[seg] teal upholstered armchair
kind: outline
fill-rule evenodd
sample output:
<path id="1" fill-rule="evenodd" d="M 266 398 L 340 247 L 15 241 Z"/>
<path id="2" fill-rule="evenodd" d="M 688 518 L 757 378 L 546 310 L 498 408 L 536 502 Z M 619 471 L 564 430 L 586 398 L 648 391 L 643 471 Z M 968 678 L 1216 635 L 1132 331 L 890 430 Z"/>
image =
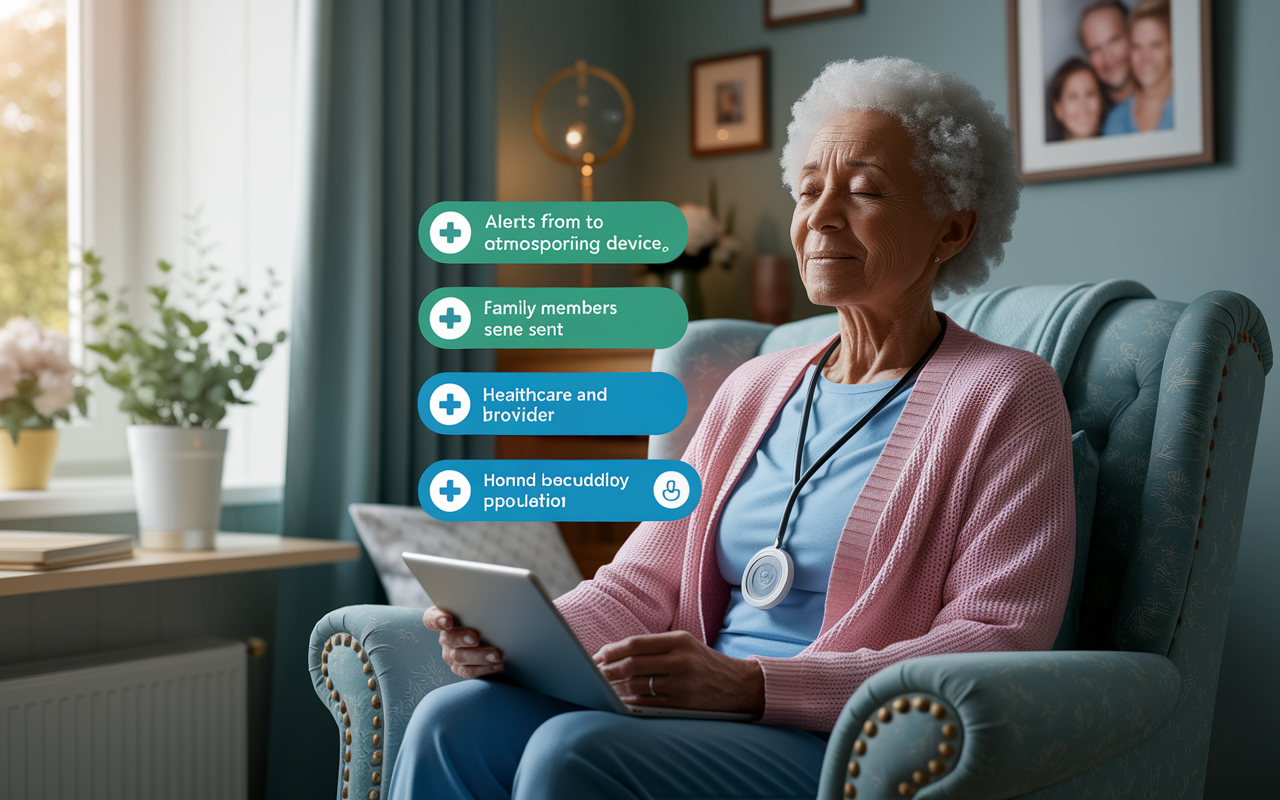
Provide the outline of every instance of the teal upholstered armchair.
<path id="1" fill-rule="evenodd" d="M 1045 357 L 1061 377 L 1078 445 L 1089 444 L 1084 470 L 1077 459 L 1079 542 L 1073 597 L 1057 651 L 952 655 L 907 660 L 876 674 L 851 696 L 829 741 L 818 797 L 1034 798 L 1103 796 L 1197 798 L 1201 795 L 1229 601 L 1266 375 L 1273 357 L 1266 325 L 1254 304 L 1238 294 L 1212 291 L 1189 304 L 1158 300 L 1137 283 L 1112 281 L 1095 286 L 1032 287 L 979 294 L 940 305 L 953 320 L 987 338 L 1031 350 Z M 363 606 L 335 610 L 317 623 L 311 642 L 311 676 L 321 700 L 332 710 L 340 734 L 339 797 L 375 797 L 393 768 L 400 737 L 416 703 L 429 689 L 456 680 L 441 661 L 435 635 L 421 627 L 421 609 Z M 738 364 L 759 353 L 817 340 L 835 330 L 833 314 L 779 327 L 732 320 L 693 322 L 681 343 L 655 356 L 655 368 L 674 373 L 687 387 L 691 411 L 682 428 L 651 441 L 651 456 L 679 454 L 721 380 Z"/>

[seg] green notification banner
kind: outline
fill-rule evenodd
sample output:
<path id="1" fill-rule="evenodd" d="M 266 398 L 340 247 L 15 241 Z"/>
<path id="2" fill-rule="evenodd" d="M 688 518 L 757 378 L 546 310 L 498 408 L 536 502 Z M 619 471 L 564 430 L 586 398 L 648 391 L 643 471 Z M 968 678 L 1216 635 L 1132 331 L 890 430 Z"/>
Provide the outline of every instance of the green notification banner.
<path id="1" fill-rule="evenodd" d="M 422 334 L 433 345 L 445 349 L 612 348 L 658 349 L 674 345 L 684 334 L 688 324 L 687 308 L 680 296 L 670 289 L 653 287 L 595 288 L 546 288 L 451 287 L 431 291 L 419 308 L 419 323 Z"/>
<path id="2" fill-rule="evenodd" d="M 443 202 L 433 205 L 420 219 L 419 236 L 421 247 L 428 256 L 439 263 L 591 264 L 602 263 L 668 263 L 682 253 L 688 238 L 687 220 L 677 207 L 667 202 Z"/>

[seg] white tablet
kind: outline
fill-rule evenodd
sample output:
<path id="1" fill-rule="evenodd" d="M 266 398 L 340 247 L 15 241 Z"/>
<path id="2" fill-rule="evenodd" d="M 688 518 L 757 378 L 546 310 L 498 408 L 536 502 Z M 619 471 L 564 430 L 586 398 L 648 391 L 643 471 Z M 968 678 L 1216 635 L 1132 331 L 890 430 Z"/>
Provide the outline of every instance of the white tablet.
<path id="1" fill-rule="evenodd" d="M 506 667 L 500 675 L 513 684 L 592 709 L 639 716 L 739 721 L 750 721 L 750 714 L 628 705 L 622 702 L 549 598 L 538 579 L 531 570 L 403 552 L 404 562 L 426 591 L 432 603 L 453 613 L 457 624 L 480 631 L 484 643 L 501 649 Z"/>

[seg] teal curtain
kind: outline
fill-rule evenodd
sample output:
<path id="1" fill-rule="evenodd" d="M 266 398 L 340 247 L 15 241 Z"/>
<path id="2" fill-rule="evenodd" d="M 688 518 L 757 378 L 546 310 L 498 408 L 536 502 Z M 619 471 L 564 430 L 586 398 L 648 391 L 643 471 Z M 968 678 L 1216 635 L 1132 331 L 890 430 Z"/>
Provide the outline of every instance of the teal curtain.
<path id="1" fill-rule="evenodd" d="M 493 285 L 491 265 L 439 265 L 426 258 L 416 240 L 418 218 L 434 203 L 443 200 L 493 200 L 495 183 L 496 99 L 496 11 L 492 0 L 303 0 L 298 6 L 298 151 L 296 174 L 298 205 L 288 432 L 282 528 L 285 535 L 358 540 L 346 510 L 350 502 L 416 503 L 416 479 L 436 459 L 489 457 L 493 444 L 480 437 L 441 437 L 430 432 L 416 416 L 416 392 L 436 372 L 492 370 L 492 353 L 435 349 L 425 342 L 416 325 L 418 306 L 435 287 Z M 336 735 L 332 720 L 311 689 L 306 660 L 308 637 L 315 622 L 332 608 L 355 603 L 386 602 L 367 556 L 354 563 L 287 571 L 280 576 L 266 791 L 270 797 L 318 796 L 333 791 Z"/>

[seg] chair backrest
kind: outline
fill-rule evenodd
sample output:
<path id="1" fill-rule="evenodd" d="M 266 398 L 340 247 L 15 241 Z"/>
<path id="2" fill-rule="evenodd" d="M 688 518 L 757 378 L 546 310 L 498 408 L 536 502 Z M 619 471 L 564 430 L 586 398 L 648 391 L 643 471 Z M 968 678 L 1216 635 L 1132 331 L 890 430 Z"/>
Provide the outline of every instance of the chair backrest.
<path id="1" fill-rule="evenodd" d="M 963 324 L 985 339 L 1028 348 L 1058 362 L 1074 431 L 1083 430 L 1099 457 L 1098 488 L 1081 607 L 1077 648 L 1137 650 L 1172 655 L 1175 636 L 1186 640 L 1188 611 L 1196 613 L 1199 645 L 1210 649 L 1215 682 L 1222 635 L 1262 397 L 1262 379 L 1272 360 L 1269 336 L 1259 311 L 1247 298 L 1228 292 L 1210 292 L 1190 304 L 1151 299 L 1125 283 L 1128 299 L 1107 300 L 1092 287 L 1031 287 L 1022 297 L 1007 290 L 964 298 L 939 308 L 950 313 L 982 307 L 982 313 L 963 315 Z M 651 439 L 650 457 L 678 458 L 716 389 L 733 369 L 753 355 L 819 340 L 837 329 L 833 313 L 778 327 L 734 320 L 694 322 L 680 345 L 655 354 L 654 369 L 673 373 L 689 392 L 690 414 L 676 432 Z M 1020 298 L 1083 297 L 1082 291 L 1100 302 L 1083 307 L 1087 315 L 1075 330 L 1062 324 L 1061 303 L 1018 302 Z M 1195 557 L 1201 551 L 1213 553 L 1211 559 Z"/>

